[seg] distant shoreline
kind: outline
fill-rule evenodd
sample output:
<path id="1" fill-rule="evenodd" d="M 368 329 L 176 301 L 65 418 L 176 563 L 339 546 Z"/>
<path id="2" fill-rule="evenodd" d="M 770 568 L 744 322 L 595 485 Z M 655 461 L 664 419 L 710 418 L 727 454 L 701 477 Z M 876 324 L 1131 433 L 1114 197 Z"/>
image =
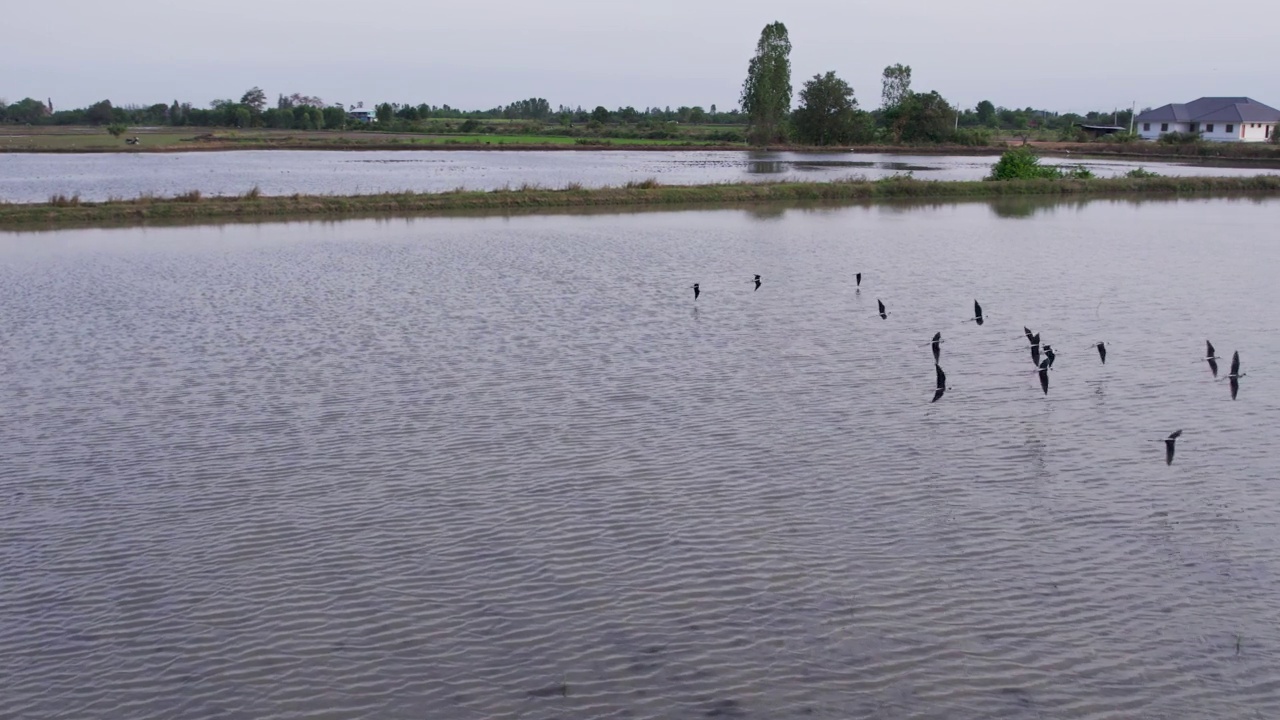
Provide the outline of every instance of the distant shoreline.
<path id="1" fill-rule="evenodd" d="M 59 196 L 46 203 L 0 204 L 0 230 L 48 229 L 103 226 L 142 225 L 151 222 L 211 222 L 246 220 L 338 219 L 430 215 L 461 211 L 502 211 L 581 208 L 669 207 L 827 201 L 873 201 L 903 199 L 950 199 L 1049 196 L 1085 198 L 1124 195 L 1179 197 L 1204 196 L 1280 196 L 1280 176 L 1262 175 L 1251 177 L 1170 177 L 1073 180 L 963 181 L 924 181 L 901 177 L 872 181 L 750 183 L 683 186 L 665 186 L 650 180 L 621 187 L 548 189 L 536 186 L 488 191 L 458 191 L 439 193 L 395 193 L 349 196 L 312 195 L 262 196 L 255 190 L 240 196 L 202 196 L 198 191 L 175 197 L 89 202 Z"/>
<path id="2" fill-rule="evenodd" d="M 996 156 L 1022 142 L 1007 139 L 987 145 L 946 144 L 823 146 L 797 145 L 750 146 L 740 143 L 720 143 L 712 141 L 542 136 L 458 135 L 333 131 L 290 131 L 260 130 L 213 132 L 176 132 L 171 128 L 141 128 L 127 135 L 141 139 L 138 145 L 129 145 L 95 128 L 77 127 L 38 129 L 0 126 L 0 155 L 15 153 L 47 154 L 162 153 L 259 151 L 332 151 L 355 152 L 391 151 L 582 152 L 656 151 L 677 152 L 774 152 L 938 156 Z M 1154 162 L 1232 163 L 1248 167 L 1280 168 L 1280 146 L 1264 144 L 1212 143 L 1177 145 L 1140 141 L 1122 143 L 1033 141 L 1026 143 L 1039 154 L 1055 157 L 1080 158 L 1149 159 Z"/>
<path id="3" fill-rule="evenodd" d="M 472 142 L 407 144 L 390 142 L 300 143 L 266 142 L 214 142 L 159 146 L 103 146 L 24 148 L 0 146 L 0 154 L 167 154 L 246 151 L 431 152 L 454 152 L 458 151 L 491 152 L 529 151 L 544 152 L 687 152 L 710 151 L 752 153 L 785 152 L 806 154 L 835 154 L 997 157 L 1014 145 L 969 146 L 963 145 L 888 145 L 830 146 L 784 145 L 753 147 L 736 144 L 629 144 L 624 141 L 602 144 L 513 143 L 481 144 Z M 1137 150 L 1122 146 L 1113 147 L 1092 144 L 1044 143 L 1027 143 L 1042 156 L 1059 158 L 1104 159 L 1147 159 L 1153 162 L 1228 163 L 1265 168 L 1280 168 L 1280 152 L 1256 156 L 1200 154 L 1182 150 L 1176 146 L 1147 146 L 1149 150 Z"/>

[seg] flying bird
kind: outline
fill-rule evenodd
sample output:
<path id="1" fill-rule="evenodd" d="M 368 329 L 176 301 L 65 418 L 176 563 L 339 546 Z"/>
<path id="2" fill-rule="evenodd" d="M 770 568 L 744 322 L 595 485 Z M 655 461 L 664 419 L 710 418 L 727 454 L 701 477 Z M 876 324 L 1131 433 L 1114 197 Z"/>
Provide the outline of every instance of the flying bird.
<path id="1" fill-rule="evenodd" d="M 1106 343 L 1101 341 L 1100 341 L 1095 344 L 1102 364 L 1105 364 L 1107 351 L 1106 350 Z"/>
<path id="2" fill-rule="evenodd" d="M 754 280 L 755 290 L 759 291 L 758 290 L 761 285 L 761 276 L 758 274 L 754 274 Z"/>
<path id="3" fill-rule="evenodd" d="M 1180 429 L 1170 434 L 1166 439 L 1163 440 L 1166 446 L 1166 464 L 1171 466 L 1175 452 L 1175 440 L 1184 432 Z"/>
<path id="4" fill-rule="evenodd" d="M 984 325 L 984 319 L 981 305 L 975 299 L 974 304 L 974 317 L 969 320 L 975 321 L 978 326 Z"/>
<path id="5" fill-rule="evenodd" d="M 1236 350 L 1233 354 L 1230 372 L 1228 375 L 1232 399 L 1235 400 L 1238 392 L 1239 386 L 1238 379 L 1246 375 L 1239 372 L 1240 364 L 1239 354 Z"/>
<path id="6" fill-rule="evenodd" d="M 931 341 L 932 352 L 935 360 L 936 365 L 940 359 L 940 345 L 942 341 L 941 334 L 940 332 L 936 332 Z"/>
<path id="7" fill-rule="evenodd" d="M 937 364 L 935 362 L 936 378 L 936 390 L 931 403 L 937 402 L 941 398 L 942 398 L 947 388 L 946 385 L 946 375 L 942 368 Z"/>
<path id="8" fill-rule="evenodd" d="M 1049 388 L 1049 371 L 1051 363 L 1050 359 L 1046 357 L 1043 361 L 1040 362 L 1038 371 L 1040 383 L 1044 393 L 1046 396 Z"/>
<path id="9" fill-rule="evenodd" d="M 699 284 L 695 283 L 692 287 L 694 294 L 695 301 L 697 300 L 700 293 Z"/>
<path id="10" fill-rule="evenodd" d="M 1043 348 L 1045 358 L 1048 362 L 1049 367 L 1052 367 L 1056 358 L 1056 355 L 1051 346 L 1045 344 Z"/>
<path id="11" fill-rule="evenodd" d="M 884 303 L 878 299 L 879 316 L 883 319 L 887 319 L 888 314 L 885 307 Z"/>
<path id="12" fill-rule="evenodd" d="M 1024 332 L 1030 344 L 1031 355 L 1034 365 L 1040 366 L 1040 334 L 1032 334 L 1030 330 L 1024 326 Z"/>
<path id="13" fill-rule="evenodd" d="M 1207 347 L 1205 360 L 1207 361 L 1211 369 L 1213 376 L 1216 378 L 1218 374 L 1218 366 L 1216 361 L 1223 358 L 1216 357 L 1216 352 L 1210 341 L 1206 340 L 1206 345 Z"/>

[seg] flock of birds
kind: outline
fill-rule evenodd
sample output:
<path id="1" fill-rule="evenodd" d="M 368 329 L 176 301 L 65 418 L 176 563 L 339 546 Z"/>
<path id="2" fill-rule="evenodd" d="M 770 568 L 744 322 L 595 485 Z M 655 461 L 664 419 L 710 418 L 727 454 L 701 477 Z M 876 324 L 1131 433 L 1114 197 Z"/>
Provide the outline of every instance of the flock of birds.
<path id="1" fill-rule="evenodd" d="M 1036 368 L 1043 393 L 1047 396 L 1049 389 L 1049 374 L 1057 355 L 1050 344 L 1042 344 L 1040 335 L 1023 326 L 1023 330 L 1028 342 L 1032 361 Z M 936 388 L 931 403 L 935 403 L 943 397 L 948 387 L 946 383 L 947 376 L 940 364 L 942 337 L 941 332 L 936 332 L 929 343 L 935 364 Z M 1223 379 L 1229 380 L 1231 398 L 1235 401 L 1239 388 L 1239 379 L 1247 374 L 1240 372 L 1240 362 L 1239 351 L 1234 351 L 1231 361 L 1230 371 Z M 1210 341 L 1206 341 L 1206 355 L 1203 359 L 1209 366 L 1215 379 L 1218 379 L 1219 369 L 1217 361 L 1225 359 L 1216 355 L 1216 350 Z M 1183 432 L 1180 428 L 1162 440 L 1166 447 L 1166 464 L 1172 464 L 1175 452 L 1175 442 Z M 985 321 L 982 307 L 976 299 L 974 305 L 974 316 L 965 321 L 983 325 Z M 1099 341 L 1094 344 L 1102 364 L 1106 365 L 1107 351 L 1107 342 Z M 877 299 L 879 317 L 886 321 L 890 313 L 882 300 Z M 762 284 L 762 275 L 754 274 L 754 291 L 758 291 Z M 701 293 L 699 282 L 692 285 L 695 302 Z M 860 293 L 862 273 L 855 273 L 855 285 Z"/>

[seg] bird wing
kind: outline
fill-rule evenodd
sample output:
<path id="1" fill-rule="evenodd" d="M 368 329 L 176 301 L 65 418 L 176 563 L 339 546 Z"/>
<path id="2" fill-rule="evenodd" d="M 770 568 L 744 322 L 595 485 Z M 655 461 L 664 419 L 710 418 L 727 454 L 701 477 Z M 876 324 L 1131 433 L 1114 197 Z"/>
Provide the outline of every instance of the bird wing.
<path id="1" fill-rule="evenodd" d="M 982 309 L 980 304 L 975 300 L 974 304 L 975 312 L 975 318 L 979 318 L 982 317 Z"/>
<path id="2" fill-rule="evenodd" d="M 1033 339 L 1033 335 L 1031 331 L 1024 325 L 1024 331 L 1027 338 L 1030 343 L 1035 344 L 1036 341 Z"/>
<path id="3" fill-rule="evenodd" d="M 937 402 L 944 394 L 946 389 L 939 387 L 936 391 L 930 403 Z"/>
<path id="4" fill-rule="evenodd" d="M 877 300 L 879 309 L 879 312 L 883 314 L 885 311 L 885 306 L 883 302 L 879 300 Z"/>
<path id="5" fill-rule="evenodd" d="M 1206 342 L 1207 349 L 1206 354 L 1206 358 L 1214 358 L 1216 355 L 1215 350 L 1211 342 L 1207 341 Z"/>
<path id="6" fill-rule="evenodd" d="M 932 339 L 933 342 L 939 342 L 941 339 L 941 334 L 940 332 L 936 332 Z"/>
<path id="7" fill-rule="evenodd" d="M 1049 383 L 1049 374 L 1046 366 L 1042 366 L 1039 372 L 1039 377 L 1043 392 L 1047 394 Z"/>
<path id="8" fill-rule="evenodd" d="M 935 364 L 937 389 L 941 390 L 944 389 L 946 380 L 946 375 L 942 368 L 937 364 Z"/>
<path id="9" fill-rule="evenodd" d="M 1179 429 L 1168 436 L 1168 440 L 1176 440 L 1182 434 L 1183 430 Z"/>
<path id="10" fill-rule="evenodd" d="M 1106 349 L 1104 344 L 1099 343 L 1097 347 L 1098 347 L 1098 351 L 1102 362 L 1105 363 L 1106 355 Z"/>
<path id="11" fill-rule="evenodd" d="M 1209 357 L 1208 362 L 1214 377 L 1216 378 L 1218 374 L 1218 365 L 1215 359 Z"/>
<path id="12" fill-rule="evenodd" d="M 1237 378 L 1232 377 L 1229 382 L 1232 400 L 1235 400 L 1237 396 L 1239 388 L 1239 383 Z"/>
<path id="13" fill-rule="evenodd" d="M 1238 375 L 1239 373 L 1240 361 L 1238 351 L 1235 351 L 1233 355 L 1230 375 Z"/>

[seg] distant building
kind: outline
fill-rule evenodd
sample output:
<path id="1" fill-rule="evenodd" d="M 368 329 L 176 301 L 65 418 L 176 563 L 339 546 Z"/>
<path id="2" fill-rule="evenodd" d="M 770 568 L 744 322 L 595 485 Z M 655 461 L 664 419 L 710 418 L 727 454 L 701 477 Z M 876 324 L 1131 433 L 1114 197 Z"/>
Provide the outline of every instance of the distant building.
<path id="1" fill-rule="evenodd" d="M 369 123 L 376 122 L 376 114 L 374 110 L 364 108 L 362 102 L 357 105 L 351 107 L 348 111 L 348 117 L 353 120 L 358 122 Z"/>
<path id="2" fill-rule="evenodd" d="M 1086 133 L 1095 138 L 1107 135 L 1126 132 L 1127 128 L 1121 126 L 1111 125 L 1101 125 L 1081 123 L 1077 123 L 1076 126 Z"/>
<path id="3" fill-rule="evenodd" d="M 1274 135 L 1280 122 L 1280 111 L 1247 97 L 1203 97 L 1187 104 L 1170 104 L 1140 113 L 1135 119 L 1139 136 L 1145 139 L 1154 140 L 1167 133 L 1198 133 L 1206 140 L 1229 142 L 1268 142 Z"/>

